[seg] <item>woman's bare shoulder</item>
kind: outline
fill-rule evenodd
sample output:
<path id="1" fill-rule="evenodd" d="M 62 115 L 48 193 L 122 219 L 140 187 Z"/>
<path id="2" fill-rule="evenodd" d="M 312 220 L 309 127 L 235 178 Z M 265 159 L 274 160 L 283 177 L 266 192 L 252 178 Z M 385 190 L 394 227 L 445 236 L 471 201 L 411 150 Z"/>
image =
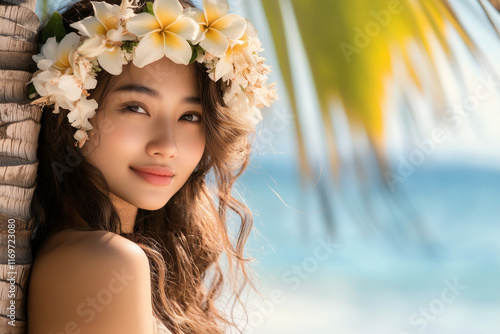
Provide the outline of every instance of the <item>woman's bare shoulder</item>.
<path id="1" fill-rule="evenodd" d="M 28 296 L 28 314 L 29 334 L 78 331 L 96 333 L 120 332 L 125 333 L 152 333 L 152 318 L 150 272 L 149 264 L 146 254 L 137 244 L 115 233 L 104 231 L 65 230 L 55 235 L 42 247 L 33 264 L 30 278 Z"/>
<path id="2" fill-rule="evenodd" d="M 95 231 L 85 230 L 67 229 L 57 233 L 49 238 L 41 248 L 40 258 L 44 259 L 48 258 L 53 259 L 59 256 L 63 256 L 69 252 L 73 254 L 75 252 L 79 253 L 83 251 L 82 255 L 92 256 L 96 253 L 102 256 L 131 255 L 123 252 L 139 253 L 143 253 L 142 249 L 135 243 L 115 233 L 107 231 Z M 104 250 L 108 251 L 104 254 L 100 253 Z"/>
<path id="3" fill-rule="evenodd" d="M 68 229 L 58 232 L 47 240 L 36 255 L 32 268 L 31 277 L 53 276 L 53 272 L 57 272 L 61 271 L 68 272 L 70 268 L 77 271 L 81 268 L 95 269 L 96 270 L 108 268 L 110 264 L 134 264 L 147 263 L 147 257 L 143 250 L 135 243 L 115 233 L 107 231 L 89 231 Z"/>

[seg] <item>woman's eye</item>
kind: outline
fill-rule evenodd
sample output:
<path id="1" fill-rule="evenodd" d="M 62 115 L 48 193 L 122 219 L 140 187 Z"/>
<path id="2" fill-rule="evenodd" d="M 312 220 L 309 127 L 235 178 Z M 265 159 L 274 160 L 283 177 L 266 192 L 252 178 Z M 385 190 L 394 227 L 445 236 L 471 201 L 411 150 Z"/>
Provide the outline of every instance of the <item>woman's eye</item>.
<path id="1" fill-rule="evenodd" d="M 181 119 L 184 120 L 191 122 L 199 122 L 201 120 L 201 116 L 197 114 L 186 114 L 182 116 Z"/>
<path id="2" fill-rule="evenodd" d="M 135 113 L 144 114 L 148 114 L 143 107 L 136 105 L 129 105 L 125 106 L 124 110 Z"/>

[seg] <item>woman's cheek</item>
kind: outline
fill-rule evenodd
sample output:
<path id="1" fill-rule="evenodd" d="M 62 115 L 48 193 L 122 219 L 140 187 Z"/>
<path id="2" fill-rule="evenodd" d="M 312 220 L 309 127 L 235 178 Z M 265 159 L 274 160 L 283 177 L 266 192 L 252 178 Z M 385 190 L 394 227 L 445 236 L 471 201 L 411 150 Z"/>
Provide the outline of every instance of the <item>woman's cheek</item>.
<path id="1" fill-rule="evenodd" d="M 108 132 L 105 136 L 111 141 L 116 142 L 130 143 L 138 143 L 137 139 L 145 135 L 143 134 L 147 132 L 141 127 L 140 122 L 134 122 L 130 120 L 122 120 L 119 119 L 115 120 L 110 121 L 112 131 Z"/>
<path id="2" fill-rule="evenodd" d="M 205 139 L 204 134 L 200 131 L 195 131 L 185 140 L 187 141 L 187 145 L 192 152 L 196 155 L 202 155 L 205 145 Z"/>
<path id="3" fill-rule="evenodd" d="M 194 145 L 197 143 L 204 142 L 204 134 L 202 130 L 202 125 L 200 124 L 194 123 L 196 124 L 187 124 L 183 127 L 180 129 L 180 133 L 184 135 L 189 140 L 192 145 Z"/>

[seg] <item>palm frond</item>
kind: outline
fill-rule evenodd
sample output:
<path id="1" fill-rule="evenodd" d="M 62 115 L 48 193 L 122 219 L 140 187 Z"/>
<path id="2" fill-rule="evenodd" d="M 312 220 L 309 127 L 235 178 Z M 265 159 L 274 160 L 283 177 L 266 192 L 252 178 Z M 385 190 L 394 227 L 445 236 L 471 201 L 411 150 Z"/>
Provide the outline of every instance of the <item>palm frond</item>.
<path id="1" fill-rule="evenodd" d="M 290 79 L 293 70 L 287 57 L 286 38 L 284 31 L 289 23 L 281 14 L 285 2 L 291 3 L 308 59 L 317 94 L 324 126 L 323 130 L 329 144 L 328 153 L 334 170 L 338 169 L 338 159 L 335 146 L 335 135 L 332 123 L 330 106 L 334 103 L 341 103 L 351 124 L 364 129 L 379 156 L 380 163 L 384 164 L 383 153 L 385 107 L 388 93 L 384 80 L 395 75 L 393 65 L 399 54 L 415 86 L 422 92 L 424 88 L 420 78 L 421 69 L 412 62 L 411 50 L 407 46 L 413 41 L 427 57 L 427 62 L 431 70 L 428 74 L 434 78 L 432 82 L 439 82 L 439 64 L 434 60 L 436 55 L 442 51 L 458 83 L 465 81 L 459 69 L 457 57 L 451 47 L 449 39 L 450 27 L 457 33 L 472 55 L 486 66 L 489 67 L 477 46 L 455 14 L 448 0 L 361 0 L 339 1 L 281 0 L 262 0 L 274 40 L 279 41 L 276 47 L 280 62 L 281 70 L 286 80 L 292 100 L 295 96 Z M 443 110 L 446 96 L 445 86 L 436 84 L 433 94 L 432 102 L 436 111 Z M 500 0 L 490 0 L 492 4 L 500 8 Z M 292 101 L 294 113 L 297 113 L 296 103 Z M 296 124 L 297 132 L 301 133 L 300 125 Z M 301 155 L 302 160 L 306 160 L 305 155 Z"/>

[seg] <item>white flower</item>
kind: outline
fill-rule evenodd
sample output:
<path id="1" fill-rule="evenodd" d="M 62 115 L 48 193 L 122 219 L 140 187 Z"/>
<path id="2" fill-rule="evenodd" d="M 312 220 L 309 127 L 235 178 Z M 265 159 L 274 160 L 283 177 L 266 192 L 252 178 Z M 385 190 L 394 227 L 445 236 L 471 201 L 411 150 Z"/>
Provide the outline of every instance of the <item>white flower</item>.
<path id="1" fill-rule="evenodd" d="M 135 51 L 135 57 L 133 61 L 136 66 L 141 68 L 160 59 L 164 56 L 170 59 L 175 63 L 187 65 L 192 57 L 192 49 L 188 41 L 194 40 L 198 34 L 199 28 L 195 21 L 191 18 L 182 15 L 183 9 L 178 0 L 156 0 L 153 4 L 154 15 L 147 13 L 141 13 L 129 19 L 126 26 L 128 31 L 140 37 L 140 42 Z"/>
<path id="2" fill-rule="evenodd" d="M 89 139 L 88 135 L 86 131 L 80 129 L 75 132 L 74 137 L 77 140 L 79 148 L 83 147 L 83 146 L 88 139 Z"/>
<path id="3" fill-rule="evenodd" d="M 194 8 L 189 8 L 185 10 L 185 14 L 193 18 L 200 25 L 200 34 L 195 42 L 199 42 L 201 47 L 213 55 L 218 57 L 223 56 L 230 45 L 228 40 L 237 40 L 242 37 L 246 27 L 246 20 L 240 16 L 235 14 L 227 14 L 229 10 L 229 6 L 226 0 L 203 0 L 202 3 L 204 11 Z"/>
<path id="4" fill-rule="evenodd" d="M 124 0 L 121 6 L 109 4 L 105 2 L 91 2 L 94 8 L 95 16 L 88 17 L 78 22 L 72 23 L 70 26 L 78 30 L 81 35 L 88 37 L 78 49 L 79 53 L 87 57 L 97 57 L 101 67 L 109 73 L 115 75 L 119 75 L 122 71 L 122 65 L 126 64 L 127 62 L 121 49 L 122 42 L 126 40 L 133 40 L 135 37 L 126 32 L 122 24 L 124 20 L 130 17 L 133 13 L 132 9 L 128 8 L 129 2 Z"/>
<path id="5" fill-rule="evenodd" d="M 37 64 L 38 68 L 41 70 L 47 70 L 53 67 L 64 73 L 68 70 L 71 70 L 71 60 L 72 54 L 76 49 L 80 41 L 80 37 L 75 33 L 70 33 L 63 38 L 58 44 L 55 37 L 49 38 L 46 43 L 42 46 L 41 53 L 32 57 Z"/>
<path id="6" fill-rule="evenodd" d="M 234 110 L 245 111 L 255 125 L 262 117 L 259 108 L 269 107 L 273 100 L 277 99 L 275 84 L 269 85 L 267 74 L 270 73 L 270 68 L 265 63 L 265 59 L 257 53 L 262 51 L 260 41 L 253 26 L 248 21 L 246 31 L 240 40 L 231 43 L 229 48 L 226 53 L 219 61 L 215 63 L 214 80 L 220 80 L 227 81 L 229 86 L 226 90 L 224 97 L 225 103 Z"/>
<path id="7" fill-rule="evenodd" d="M 97 64 L 96 59 L 90 59 L 82 55 L 78 52 L 79 48 L 77 50 L 73 55 L 73 70 L 74 76 L 83 84 L 83 89 L 87 90 L 95 88 L 97 84 L 97 80 L 94 78 L 98 75 L 94 72 L 94 68 Z"/>
<path id="8" fill-rule="evenodd" d="M 133 38 L 133 36 L 127 35 L 122 26 L 123 21 L 133 16 L 133 10 L 129 8 L 129 3 L 127 0 L 123 0 L 121 6 L 109 4 L 105 2 L 91 2 L 94 9 L 95 16 L 88 17 L 78 22 L 72 23 L 70 26 L 79 31 L 81 35 L 88 37 L 92 37 L 96 35 L 100 35 L 114 41 L 121 41 Z M 124 35 L 116 35 L 116 31 L 120 31 Z"/>
<path id="9" fill-rule="evenodd" d="M 79 130 L 75 132 L 74 137 L 78 143 L 78 145 L 81 149 L 89 137 L 86 131 L 93 129 L 93 127 L 89 121 L 89 119 L 95 116 L 98 105 L 95 100 L 87 100 L 83 95 L 79 102 L 72 108 L 70 113 L 68 113 L 67 117 L 71 125 Z"/>
<path id="10" fill-rule="evenodd" d="M 82 96 L 78 102 L 68 115 L 67 114 L 68 119 L 72 126 L 78 129 L 89 130 L 94 129 L 89 121 L 89 119 L 95 116 L 98 105 L 96 101 L 92 99 L 93 100 L 88 100 Z"/>
<path id="11" fill-rule="evenodd" d="M 236 73 L 245 71 L 246 69 L 255 67 L 259 61 L 259 57 L 257 53 L 260 49 L 260 42 L 257 36 L 257 34 L 253 26 L 250 22 L 247 22 L 246 29 L 243 35 L 239 40 L 231 40 L 228 48 L 226 52 L 217 63 L 215 69 L 213 80 L 217 81 L 222 78 L 223 81 L 226 82 L 235 78 Z"/>
<path id="12" fill-rule="evenodd" d="M 75 33 L 70 33 L 63 38 L 59 44 L 54 37 L 48 39 L 46 44 L 42 47 L 42 51 L 40 54 L 33 56 L 40 70 L 35 73 L 31 81 L 40 95 L 45 97 L 48 101 L 55 104 L 55 111 L 57 114 L 59 107 L 71 109 L 75 102 L 79 100 L 84 90 L 95 88 L 96 82 L 94 78 L 86 75 L 86 73 L 81 74 L 79 67 L 75 70 L 75 63 L 76 49 L 80 41 L 80 37 Z"/>
<path id="13" fill-rule="evenodd" d="M 78 49 L 78 53 L 89 58 L 97 57 L 100 66 L 109 73 L 115 75 L 121 74 L 123 65 L 127 63 L 121 48 L 121 42 L 115 43 L 111 42 L 97 35 L 91 38 L 86 39 Z"/>

